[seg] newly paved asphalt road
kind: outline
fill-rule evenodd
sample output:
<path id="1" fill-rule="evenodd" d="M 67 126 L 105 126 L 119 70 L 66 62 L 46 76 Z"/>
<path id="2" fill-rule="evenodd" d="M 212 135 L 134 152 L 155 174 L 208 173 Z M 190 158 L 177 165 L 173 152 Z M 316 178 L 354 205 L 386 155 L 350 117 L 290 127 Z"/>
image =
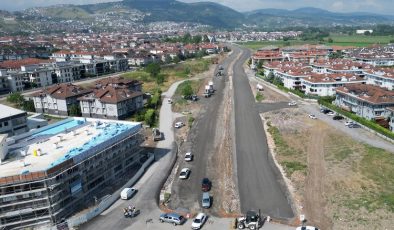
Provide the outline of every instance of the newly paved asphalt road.
<path id="1" fill-rule="evenodd" d="M 239 53 L 240 52 L 232 52 L 221 64 L 226 72 L 225 76 L 213 78 L 215 91 L 215 94 L 208 98 L 201 97 L 199 103 L 203 103 L 202 113 L 195 122 L 186 142 L 185 147 L 181 149 L 181 155 L 179 167 L 172 188 L 172 196 L 171 207 L 174 209 L 180 208 L 192 211 L 201 210 L 201 199 L 202 195 L 201 186 L 201 182 L 203 178 L 208 176 L 207 170 L 209 158 L 211 159 L 216 149 L 215 136 L 218 119 L 221 119 L 219 109 L 223 100 L 225 84 L 228 80 L 228 69 L 231 68 L 231 62 L 233 62 Z M 187 167 L 191 169 L 190 177 L 186 180 L 180 180 L 178 177 L 179 172 L 183 167 Z M 192 162 L 184 162 L 183 155 L 187 151 L 191 151 L 195 157 Z M 213 186 L 218 183 L 213 179 L 213 182 Z M 204 211 L 208 213 L 213 209 Z M 214 197 L 217 194 L 209 194 Z M 213 202 L 213 207 L 215 207 L 215 202 Z"/>
<path id="2" fill-rule="evenodd" d="M 249 83 L 248 79 L 243 69 L 243 65 L 250 56 L 250 51 L 243 48 L 233 47 L 234 52 L 242 48 L 243 55 L 237 61 L 234 66 L 233 80 L 234 88 L 235 127 L 236 135 L 236 153 L 237 165 L 238 185 L 242 212 L 252 209 L 256 210 L 260 209 L 263 214 L 278 218 L 292 218 L 294 215 L 289 202 L 280 184 L 279 177 L 268 159 L 268 147 L 266 137 L 263 126 Z"/>

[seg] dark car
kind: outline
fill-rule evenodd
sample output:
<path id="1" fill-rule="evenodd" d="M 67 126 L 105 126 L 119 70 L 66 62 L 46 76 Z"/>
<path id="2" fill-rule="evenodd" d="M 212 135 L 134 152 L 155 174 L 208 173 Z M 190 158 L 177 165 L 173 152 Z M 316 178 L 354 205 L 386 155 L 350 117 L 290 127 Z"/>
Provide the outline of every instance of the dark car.
<path id="1" fill-rule="evenodd" d="M 211 182 L 208 178 L 203 178 L 202 183 L 202 191 L 205 192 L 209 191 L 211 188 L 212 183 Z"/>
<path id="2" fill-rule="evenodd" d="M 351 123 L 353 124 L 349 124 L 348 127 L 349 128 L 360 128 L 361 126 L 355 123 Z"/>
<path id="3" fill-rule="evenodd" d="M 328 109 L 322 109 L 321 112 L 325 114 L 327 114 L 332 111 Z"/>
<path id="4" fill-rule="evenodd" d="M 333 117 L 333 120 L 342 120 L 345 118 L 342 116 L 337 115 Z"/>

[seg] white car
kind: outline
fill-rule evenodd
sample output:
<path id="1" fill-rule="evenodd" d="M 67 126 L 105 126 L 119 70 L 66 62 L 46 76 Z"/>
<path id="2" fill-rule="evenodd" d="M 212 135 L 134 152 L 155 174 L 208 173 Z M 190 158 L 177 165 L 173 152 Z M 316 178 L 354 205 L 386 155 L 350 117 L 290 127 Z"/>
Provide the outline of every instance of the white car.
<path id="1" fill-rule="evenodd" d="M 179 178 L 182 179 L 188 179 L 188 178 L 190 174 L 190 169 L 188 168 L 183 168 L 180 173 Z"/>
<path id="2" fill-rule="evenodd" d="M 188 162 L 193 160 L 193 156 L 191 152 L 187 152 L 186 154 L 185 152 L 185 161 Z"/>
<path id="3" fill-rule="evenodd" d="M 168 104 L 172 104 L 173 100 L 172 102 L 172 99 L 168 98 L 170 99 L 167 100 Z"/>
<path id="4" fill-rule="evenodd" d="M 204 224 L 205 223 L 207 218 L 206 214 L 202 213 L 199 213 L 194 219 L 191 226 L 193 230 L 194 229 L 201 229 L 201 228 Z"/>
<path id="5" fill-rule="evenodd" d="M 317 119 L 317 117 L 313 114 L 309 114 L 309 116 L 308 114 L 309 118 L 313 119 Z"/>
<path id="6" fill-rule="evenodd" d="M 297 227 L 296 230 L 320 230 L 318 228 L 311 226 L 299 226 L 301 227 Z"/>
<path id="7" fill-rule="evenodd" d="M 287 104 L 290 106 L 296 106 L 298 104 L 294 101 L 292 101 Z"/>
<path id="8" fill-rule="evenodd" d="M 176 122 L 174 127 L 176 128 L 180 128 L 184 126 L 184 123 L 182 122 Z"/>
<path id="9" fill-rule="evenodd" d="M 327 115 L 332 116 L 336 115 L 335 114 L 335 112 L 331 111 L 327 113 Z"/>
<path id="10" fill-rule="evenodd" d="M 345 126 L 348 126 L 353 124 L 353 121 L 346 120 L 348 121 L 345 122 Z"/>

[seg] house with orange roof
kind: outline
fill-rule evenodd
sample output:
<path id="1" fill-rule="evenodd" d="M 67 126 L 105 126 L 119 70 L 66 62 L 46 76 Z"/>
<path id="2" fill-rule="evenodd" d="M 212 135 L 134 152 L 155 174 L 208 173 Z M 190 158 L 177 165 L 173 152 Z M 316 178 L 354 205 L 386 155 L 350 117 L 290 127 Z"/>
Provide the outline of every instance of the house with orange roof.
<path id="1" fill-rule="evenodd" d="M 129 87 L 123 86 L 107 85 L 103 87 L 95 89 L 90 93 L 82 96 L 78 98 L 80 105 L 83 118 L 84 117 L 100 118 L 109 119 L 116 119 L 114 120 L 124 119 L 143 108 L 143 93 L 138 91 L 133 91 L 128 88 Z"/>
<path id="2" fill-rule="evenodd" d="M 327 73 L 323 74 L 315 73 L 311 73 L 309 76 L 301 79 L 302 91 L 307 95 L 318 96 L 322 97 L 327 96 L 334 96 L 338 87 L 347 86 L 351 84 L 366 84 L 366 79 L 356 74 L 346 73 Z"/>
<path id="3" fill-rule="evenodd" d="M 377 86 L 365 84 L 348 84 L 350 85 L 343 86 L 336 89 L 336 99 L 334 102 L 336 105 L 346 110 L 353 112 L 359 116 L 371 120 L 386 118 L 390 115 L 390 111 L 386 109 L 389 108 L 394 107 L 394 91 L 388 90 L 388 89 Z"/>
<path id="4" fill-rule="evenodd" d="M 394 90 L 394 69 L 392 68 L 381 68 L 373 67 L 375 68 L 366 69 L 365 68 L 364 73 L 367 79 L 367 84 L 371 84 L 387 88 L 390 90 Z"/>
<path id="5" fill-rule="evenodd" d="M 93 90 L 83 88 L 69 83 L 64 83 L 62 84 L 57 84 L 44 89 L 30 95 L 33 99 L 36 112 L 43 113 L 58 115 L 66 116 L 70 116 L 70 109 L 73 104 L 79 107 L 79 103 L 77 99 L 82 96 L 91 92 Z"/>

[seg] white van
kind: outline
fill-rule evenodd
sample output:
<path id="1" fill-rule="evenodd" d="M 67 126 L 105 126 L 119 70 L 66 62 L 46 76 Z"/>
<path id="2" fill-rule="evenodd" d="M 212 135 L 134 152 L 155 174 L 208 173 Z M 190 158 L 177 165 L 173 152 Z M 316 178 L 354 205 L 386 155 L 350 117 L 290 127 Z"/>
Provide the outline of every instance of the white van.
<path id="1" fill-rule="evenodd" d="M 121 195 L 120 193 L 121 199 L 122 199 L 126 200 L 130 198 L 135 194 L 137 190 L 134 188 L 126 188 L 122 190 Z"/>

